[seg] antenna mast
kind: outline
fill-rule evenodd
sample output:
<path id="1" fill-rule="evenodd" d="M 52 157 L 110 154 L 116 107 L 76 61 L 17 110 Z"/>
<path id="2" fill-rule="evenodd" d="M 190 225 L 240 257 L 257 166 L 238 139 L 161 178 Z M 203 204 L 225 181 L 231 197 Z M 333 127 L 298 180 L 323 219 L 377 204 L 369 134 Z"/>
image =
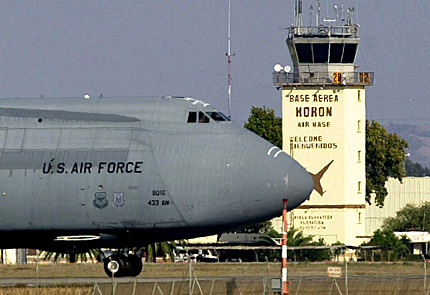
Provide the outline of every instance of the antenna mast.
<path id="1" fill-rule="evenodd" d="M 296 0 L 295 3 L 295 10 L 294 23 L 294 27 L 301 27 L 303 26 L 302 19 L 302 0 Z"/>
<path id="2" fill-rule="evenodd" d="M 231 78 L 232 80 L 231 73 L 231 5 L 230 0 L 228 2 L 228 46 L 227 50 L 228 68 L 228 118 L 231 118 Z"/>
<path id="3" fill-rule="evenodd" d="M 319 26 L 320 25 L 320 21 L 321 7 L 321 2 L 322 1 L 318 0 L 317 8 L 316 19 L 316 26 Z"/>

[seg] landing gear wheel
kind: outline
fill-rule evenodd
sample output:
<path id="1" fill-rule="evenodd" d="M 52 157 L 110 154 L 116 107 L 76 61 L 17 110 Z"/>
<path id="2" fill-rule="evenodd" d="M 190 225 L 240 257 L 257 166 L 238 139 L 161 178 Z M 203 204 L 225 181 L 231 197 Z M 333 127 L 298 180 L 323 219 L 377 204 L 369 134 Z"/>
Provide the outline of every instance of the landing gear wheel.
<path id="1" fill-rule="evenodd" d="M 121 277 L 125 275 L 127 271 L 126 270 L 126 264 L 125 257 L 121 255 L 113 255 L 111 256 L 110 256 L 104 260 L 104 269 L 107 275 L 111 278 L 113 274 L 116 277 Z"/>
<path id="2" fill-rule="evenodd" d="M 143 266 L 141 258 L 137 255 L 130 255 L 127 257 L 127 261 L 129 265 L 128 271 L 129 272 L 125 275 L 135 277 L 139 275 L 141 273 Z"/>

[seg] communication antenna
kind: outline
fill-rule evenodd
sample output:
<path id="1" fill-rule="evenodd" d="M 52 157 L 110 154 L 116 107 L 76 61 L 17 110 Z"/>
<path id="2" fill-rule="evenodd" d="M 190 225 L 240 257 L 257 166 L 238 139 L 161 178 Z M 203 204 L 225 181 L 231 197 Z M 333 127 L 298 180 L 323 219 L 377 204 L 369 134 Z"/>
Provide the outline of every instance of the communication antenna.
<path id="1" fill-rule="evenodd" d="M 329 7 L 330 5 L 329 0 L 327 0 L 326 3 L 326 19 L 329 19 Z"/>
<path id="2" fill-rule="evenodd" d="M 339 18 L 340 10 L 337 4 L 336 5 L 335 3 L 334 8 L 336 15 L 336 24 L 339 25 Z"/>
<path id="3" fill-rule="evenodd" d="M 348 26 L 352 26 L 353 25 L 353 21 L 355 10 L 355 8 L 354 7 L 347 9 L 347 22 Z"/>
<path id="4" fill-rule="evenodd" d="M 298 0 L 295 0 L 294 9 L 294 17 L 293 26 L 296 27 L 298 26 L 297 22 L 298 16 Z"/>
<path id="5" fill-rule="evenodd" d="M 298 7 L 299 11 L 299 26 L 301 27 L 303 26 L 302 15 L 302 11 L 303 13 L 302 8 L 302 0 L 299 0 L 299 9 Z"/>
<path id="6" fill-rule="evenodd" d="M 294 27 L 301 27 L 303 26 L 302 17 L 302 0 L 296 0 L 295 3 L 295 10 L 294 23 Z"/>
<path id="7" fill-rule="evenodd" d="M 318 0 L 318 3 L 316 17 L 316 26 L 319 26 L 320 22 L 321 10 L 321 0 Z"/>
<path id="8" fill-rule="evenodd" d="M 345 23 L 344 12 L 345 12 L 344 8 L 344 4 L 342 2 L 341 7 L 341 16 L 342 20 L 340 21 L 342 21 L 342 25 L 346 24 Z"/>
<path id="9" fill-rule="evenodd" d="M 229 0 L 228 3 L 228 46 L 226 55 L 228 60 L 228 117 L 230 120 L 231 116 L 231 109 L 232 105 L 231 98 L 231 79 L 232 81 L 231 72 L 231 23 L 231 1 Z"/>
<path id="10" fill-rule="evenodd" d="M 356 23 L 359 23 L 358 8 L 358 0 L 356 0 L 355 3 L 355 8 L 357 12 L 356 15 Z"/>
<path id="11" fill-rule="evenodd" d="M 313 5 L 311 5 L 309 6 L 310 18 L 310 27 L 312 27 L 312 19 L 313 9 L 314 11 Z"/>

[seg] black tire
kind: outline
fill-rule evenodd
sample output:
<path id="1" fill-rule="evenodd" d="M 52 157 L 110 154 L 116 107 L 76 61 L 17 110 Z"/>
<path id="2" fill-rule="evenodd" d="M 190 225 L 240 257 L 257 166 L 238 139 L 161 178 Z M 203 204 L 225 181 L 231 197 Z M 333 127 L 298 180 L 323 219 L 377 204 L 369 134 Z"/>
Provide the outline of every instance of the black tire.
<path id="1" fill-rule="evenodd" d="M 143 267 L 142 259 L 137 255 L 130 255 L 127 257 L 127 261 L 130 266 L 126 275 L 126 276 L 130 276 L 134 277 L 138 276 L 141 272 Z"/>

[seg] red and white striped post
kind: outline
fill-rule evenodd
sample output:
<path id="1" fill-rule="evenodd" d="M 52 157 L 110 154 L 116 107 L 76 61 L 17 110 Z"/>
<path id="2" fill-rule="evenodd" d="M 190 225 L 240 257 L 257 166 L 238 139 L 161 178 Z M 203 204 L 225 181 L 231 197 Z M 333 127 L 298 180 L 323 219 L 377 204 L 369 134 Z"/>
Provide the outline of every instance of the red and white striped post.
<path id="1" fill-rule="evenodd" d="M 282 217 L 283 219 L 283 234 L 281 243 L 282 247 L 282 291 L 283 295 L 287 295 L 289 294 L 288 287 L 289 282 L 287 280 L 287 233 L 288 229 L 287 212 L 287 199 L 284 199 L 283 202 L 284 205 Z"/>

